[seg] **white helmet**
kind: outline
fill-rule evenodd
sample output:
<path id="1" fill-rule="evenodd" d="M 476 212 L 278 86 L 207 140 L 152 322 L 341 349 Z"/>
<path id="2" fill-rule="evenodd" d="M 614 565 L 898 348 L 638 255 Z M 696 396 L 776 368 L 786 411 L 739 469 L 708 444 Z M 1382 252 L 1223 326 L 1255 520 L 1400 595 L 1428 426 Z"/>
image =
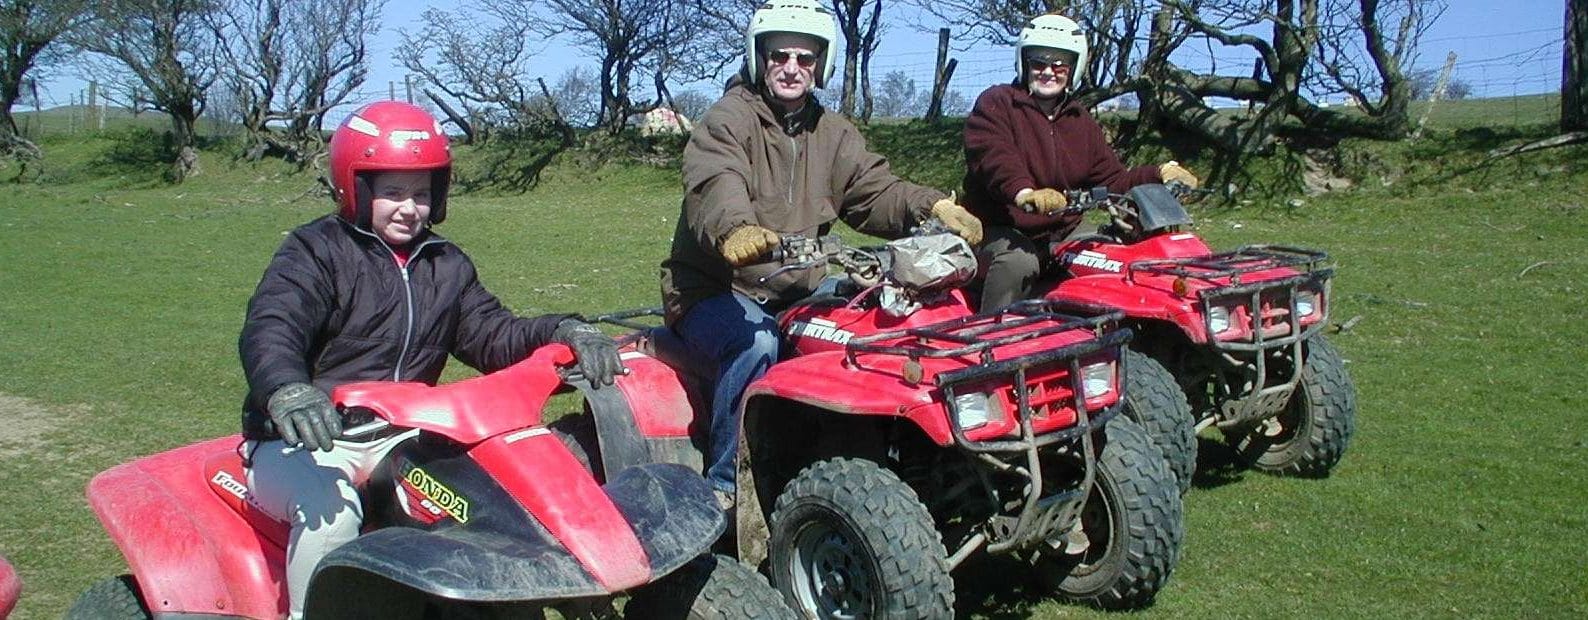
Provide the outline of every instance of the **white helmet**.
<path id="1" fill-rule="evenodd" d="M 820 51 L 822 68 L 815 73 L 816 88 L 822 88 L 834 72 L 835 66 L 833 49 L 837 34 L 834 18 L 829 10 L 814 0 L 768 0 L 752 16 L 745 35 L 746 59 L 751 83 L 759 85 L 763 77 L 762 61 L 757 49 L 757 38 L 772 33 L 793 33 L 807 35 L 821 40 L 824 49 Z"/>
<path id="2" fill-rule="evenodd" d="M 1071 52 L 1077 55 L 1075 66 L 1071 68 L 1069 82 L 1072 86 L 1080 82 L 1088 65 L 1088 43 L 1084 32 L 1078 24 L 1069 18 L 1058 15 L 1048 14 L 1035 17 L 1021 30 L 1018 37 L 1016 66 L 1019 78 L 1023 82 L 1026 75 L 1025 54 L 1028 47 L 1045 47 Z"/>

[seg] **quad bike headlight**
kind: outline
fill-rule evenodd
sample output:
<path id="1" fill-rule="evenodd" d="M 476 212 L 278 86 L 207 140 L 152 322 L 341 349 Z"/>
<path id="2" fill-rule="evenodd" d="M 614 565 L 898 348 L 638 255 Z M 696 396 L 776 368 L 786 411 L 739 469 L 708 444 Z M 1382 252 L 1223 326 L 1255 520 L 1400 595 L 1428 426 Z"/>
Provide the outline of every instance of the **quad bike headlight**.
<path id="1" fill-rule="evenodd" d="M 1109 394 L 1114 388 L 1115 366 L 1113 362 L 1102 362 L 1087 365 L 1082 368 L 1084 399 L 1094 399 Z"/>
<path id="2" fill-rule="evenodd" d="M 1314 314 L 1318 308 L 1318 295 L 1315 291 L 1303 290 L 1297 293 L 1295 301 L 1297 313 L 1299 317 L 1308 317 Z"/>
<path id="3" fill-rule="evenodd" d="M 956 410 L 958 414 L 958 422 L 961 429 L 968 430 L 986 425 L 990 419 L 1002 416 L 1001 403 L 989 393 L 973 392 L 957 395 L 954 400 Z"/>
<path id="4" fill-rule="evenodd" d="M 1231 312 L 1229 308 L 1221 306 L 1211 306 L 1208 316 L 1208 322 L 1210 331 L 1214 334 L 1222 333 L 1228 330 L 1231 325 Z"/>

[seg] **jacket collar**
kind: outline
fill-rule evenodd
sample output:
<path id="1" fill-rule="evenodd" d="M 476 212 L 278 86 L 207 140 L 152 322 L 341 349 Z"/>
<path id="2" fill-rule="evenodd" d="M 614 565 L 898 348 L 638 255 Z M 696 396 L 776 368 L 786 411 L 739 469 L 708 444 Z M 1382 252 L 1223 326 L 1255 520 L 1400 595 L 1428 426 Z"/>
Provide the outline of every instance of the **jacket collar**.
<path id="1" fill-rule="evenodd" d="M 1005 86 L 1010 89 L 1011 100 L 1014 105 L 1028 107 L 1040 113 L 1041 108 L 1036 100 L 1022 84 L 1016 82 Z M 1067 95 L 1066 98 L 1055 111 L 1054 118 L 1076 115 L 1085 110 L 1076 98 Z"/>
<path id="2" fill-rule="evenodd" d="M 770 101 L 770 96 L 764 89 L 753 86 L 738 76 L 729 82 L 728 95 L 737 97 L 753 109 L 763 125 L 776 127 L 785 134 L 792 136 L 799 133 L 813 130 L 824 110 L 814 94 L 807 94 L 804 106 L 798 110 L 790 113 L 784 113 Z"/>
<path id="3" fill-rule="evenodd" d="M 336 215 L 332 213 L 331 217 L 335 218 L 356 239 L 361 239 L 388 254 L 395 255 L 394 251 L 389 244 L 376 233 L 358 227 Z M 428 246 L 445 244 L 449 241 L 435 232 L 428 225 L 423 232 L 411 243 L 408 261 L 412 261 L 419 256 Z"/>

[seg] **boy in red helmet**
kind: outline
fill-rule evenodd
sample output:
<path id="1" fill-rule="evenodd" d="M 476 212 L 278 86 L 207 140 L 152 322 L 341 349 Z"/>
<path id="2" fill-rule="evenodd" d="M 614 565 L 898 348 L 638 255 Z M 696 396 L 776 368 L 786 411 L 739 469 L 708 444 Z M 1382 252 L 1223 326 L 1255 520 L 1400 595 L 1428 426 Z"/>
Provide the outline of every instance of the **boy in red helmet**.
<path id="1" fill-rule="evenodd" d="M 292 618 L 301 617 L 308 581 L 321 557 L 358 535 L 363 518 L 358 489 L 387 452 L 416 431 L 359 443 L 338 440 L 342 424 L 327 393 L 339 383 L 377 380 L 437 382 L 449 354 L 485 373 L 516 363 L 541 346 L 558 341 L 573 348 L 579 369 L 593 385 L 609 384 L 622 369 L 613 340 L 569 314 L 518 318 L 479 282 L 472 262 L 462 250 L 430 230 L 445 218 L 452 157 L 446 137 L 431 114 L 409 104 L 389 101 L 370 104 L 356 111 L 337 129 L 330 143 L 330 172 L 338 211 L 292 230 L 277 251 L 249 303 L 239 347 L 249 390 L 243 409 L 244 457 L 250 463 L 248 483 L 261 510 L 293 524 L 287 550 L 287 579 Z"/>

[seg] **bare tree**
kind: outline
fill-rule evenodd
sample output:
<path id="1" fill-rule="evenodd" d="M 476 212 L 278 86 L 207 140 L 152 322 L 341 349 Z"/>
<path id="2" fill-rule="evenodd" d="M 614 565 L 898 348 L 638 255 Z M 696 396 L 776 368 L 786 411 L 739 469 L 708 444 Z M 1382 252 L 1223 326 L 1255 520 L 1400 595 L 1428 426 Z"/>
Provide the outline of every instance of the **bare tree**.
<path id="1" fill-rule="evenodd" d="M 1564 53 L 1562 78 L 1561 127 L 1563 131 L 1588 131 L 1588 58 L 1588 5 L 1588 0 L 1566 0 Z"/>
<path id="2" fill-rule="evenodd" d="M 868 121 L 874 110 L 871 103 L 869 66 L 872 57 L 880 43 L 879 36 L 884 30 L 881 19 L 882 0 L 831 0 L 829 4 L 836 18 L 839 35 L 843 40 L 844 53 L 842 67 L 843 83 L 840 99 L 840 112 L 847 116 L 856 117 L 857 81 L 865 102 L 859 117 Z M 831 48 L 838 47 L 838 41 L 830 43 Z M 829 49 L 828 54 L 836 50 Z"/>
<path id="3" fill-rule="evenodd" d="M 751 17 L 764 0 L 692 0 L 688 3 L 691 18 L 698 26 L 689 44 L 700 71 L 690 77 L 701 79 L 724 77 L 739 70 L 746 48 L 745 36 Z"/>
<path id="4" fill-rule="evenodd" d="M 632 96 L 632 81 L 637 70 L 650 69 L 664 75 L 672 66 L 659 67 L 654 63 L 659 59 L 666 59 L 688 46 L 690 28 L 697 23 L 692 13 L 693 3 L 683 0 L 542 0 L 546 16 L 524 16 L 530 28 L 546 37 L 570 36 L 574 44 L 598 60 L 601 101 L 600 125 L 613 132 L 622 130 L 630 115 L 654 107 L 652 102 L 636 102 Z"/>
<path id="5" fill-rule="evenodd" d="M 375 33 L 384 0 L 229 0 L 224 8 L 211 16 L 211 26 L 224 43 L 220 48 L 232 70 L 224 77 L 243 112 L 243 123 L 256 143 L 248 155 L 253 160 L 272 150 L 293 161 L 306 162 L 324 146 L 321 135 L 325 113 L 348 99 L 367 77 L 366 40 Z M 284 125 L 284 136 L 270 129 L 272 122 Z"/>
<path id="6" fill-rule="evenodd" d="M 584 127 L 594 126 L 600 115 L 598 86 L 594 72 L 585 66 L 576 66 L 565 71 L 557 81 L 553 94 L 558 108 L 565 119 L 573 125 Z"/>
<path id="7" fill-rule="evenodd" d="M 85 18 L 81 11 L 85 0 L 2 0 L 0 4 L 0 70 L 0 152 L 31 146 L 21 139 L 11 109 L 24 94 L 25 79 L 36 67 L 47 66 L 66 52 L 65 47 L 56 42 L 62 34 L 82 23 Z"/>
<path id="8" fill-rule="evenodd" d="M 148 106 L 165 113 L 171 118 L 174 143 L 179 152 L 171 173 L 178 182 L 197 170 L 195 123 L 205 107 L 207 91 L 219 74 L 218 41 L 205 18 L 219 7 L 211 0 L 102 0 L 91 4 L 94 18 L 68 37 L 73 44 L 115 64 L 130 74 L 142 94 L 122 93 L 126 97 L 146 97 Z"/>
<path id="9" fill-rule="evenodd" d="M 539 111 L 533 100 L 538 95 L 534 61 L 540 50 L 530 24 L 538 19 L 529 3 L 506 0 L 497 2 L 476 1 L 454 10 L 428 9 L 423 14 L 424 27 L 415 33 L 404 33 L 404 43 L 395 52 L 403 66 L 437 88 L 461 108 L 465 121 L 476 128 L 482 139 L 489 138 L 491 128 L 518 128 L 537 123 Z"/>

